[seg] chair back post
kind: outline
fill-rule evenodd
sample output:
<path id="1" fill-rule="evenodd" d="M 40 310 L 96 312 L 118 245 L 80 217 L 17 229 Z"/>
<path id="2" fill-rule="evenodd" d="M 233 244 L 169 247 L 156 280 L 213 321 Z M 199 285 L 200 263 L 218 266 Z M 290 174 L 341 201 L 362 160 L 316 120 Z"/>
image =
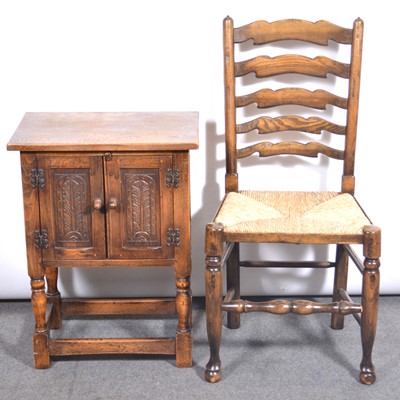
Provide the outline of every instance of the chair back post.
<path id="1" fill-rule="evenodd" d="M 342 192 L 354 194 L 355 186 L 354 168 L 355 160 L 356 139 L 357 131 L 357 124 L 359 101 L 361 67 L 362 53 L 363 31 L 363 21 L 359 18 L 354 21 L 353 28 L 351 62 L 349 85 L 347 122 L 346 139 L 344 161 L 342 183 Z"/>
<path id="2" fill-rule="evenodd" d="M 234 54 L 234 35 L 233 20 L 228 15 L 223 22 L 224 61 L 225 105 L 225 128 L 226 164 L 225 187 L 225 192 L 238 191 L 237 161 L 236 152 L 236 126 L 235 93 L 235 77 Z"/>

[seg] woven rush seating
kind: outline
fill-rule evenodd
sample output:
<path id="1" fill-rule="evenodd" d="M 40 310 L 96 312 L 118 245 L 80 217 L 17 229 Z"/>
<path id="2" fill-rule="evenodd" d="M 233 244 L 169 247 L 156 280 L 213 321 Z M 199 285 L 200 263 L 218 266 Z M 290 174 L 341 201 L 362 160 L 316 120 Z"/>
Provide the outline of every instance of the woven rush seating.
<path id="1" fill-rule="evenodd" d="M 278 236 L 283 233 L 288 234 L 305 234 L 331 235 L 335 234 L 346 235 L 362 235 L 363 227 L 371 223 L 351 194 L 331 192 L 288 192 L 240 191 L 239 193 L 233 192 L 228 193 L 215 219 L 216 223 L 221 223 L 224 227 L 224 232 L 229 235 L 235 233 L 269 233 Z"/>

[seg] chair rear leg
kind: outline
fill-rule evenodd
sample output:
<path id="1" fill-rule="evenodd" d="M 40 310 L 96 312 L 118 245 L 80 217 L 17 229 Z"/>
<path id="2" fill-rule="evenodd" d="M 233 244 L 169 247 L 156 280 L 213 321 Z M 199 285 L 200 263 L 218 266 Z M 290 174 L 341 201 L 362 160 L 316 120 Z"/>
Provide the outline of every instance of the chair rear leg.
<path id="1" fill-rule="evenodd" d="M 240 270 L 239 247 L 239 243 L 236 243 L 227 261 L 227 289 L 234 288 L 235 294 L 232 300 L 236 300 L 240 299 Z M 227 315 L 227 324 L 228 328 L 232 329 L 236 329 L 240 327 L 240 313 L 228 312 Z"/>
<path id="2" fill-rule="evenodd" d="M 206 319 L 207 333 L 210 351 L 210 359 L 206 366 L 205 379 L 210 382 L 218 382 L 221 378 L 221 363 L 219 354 L 220 348 L 222 328 L 222 255 L 223 246 L 222 237 L 222 227 L 217 224 L 208 224 L 206 228 L 206 259 L 205 282 Z"/>
<path id="3" fill-rule="evenodd" d="M 379 288 L 380 276 L 379 270 L 380 262 L 381 233 L 380 229 L 374 226 L 369 226 L 364 228 L 364 268 L 363 277 L 362 300 L 361 330 L 362 348 L 363 354 L 360 366 L 360 381 L 365 384 L 371 384 L 375 382 L 376 378 L 376 374 L 374 366 L 372 363 L 372 350 L 376 332 L 378 309 Z"/>
<path id="4" fill-rule="evenodd" d="M 345 249 L 343 245 L 337 245 L 336 254 L 336 262 L 334 282 L 333 295 L 333 302 L 336 302 L 342 300 L 339 291 L 340 287 L 347 291 L 348 269 L 348 254 Z M 334 329 L 343 329 L 344 323 L 344 316 L 337 313 L 333 313 L 331 319 L 331 327 Z"/>

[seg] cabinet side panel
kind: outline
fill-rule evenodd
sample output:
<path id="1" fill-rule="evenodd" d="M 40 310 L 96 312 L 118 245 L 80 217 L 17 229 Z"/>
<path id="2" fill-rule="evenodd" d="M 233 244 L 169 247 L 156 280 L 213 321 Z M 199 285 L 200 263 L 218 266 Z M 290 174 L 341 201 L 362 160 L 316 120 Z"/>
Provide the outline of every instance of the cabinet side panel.
<path id="1" fill-rule="evenodd" d="M 190 167 L 189 152 L 185 151 L 181 152 L 177 152 L 174 157 L 174 168 L 180 169 L 180 179 L 179 186 L 174 189 L 174 225 L 180 232 L 181 240 L 180 246 L 174 249 L 174 257 L 177 264 L 175 268 L 177 276 L 181 278 L 189 277 L 191 273 L 191 264 L 190 260 L 191 248 L 191 244 L 190 240 L 191 236 L 191 219 L 190 196 L 190 182 L 189 173 Z"/>
<path id="2" fill-rule="evenodd" d="M 32 187 L 31 171 L 37 168 L 37 162 L 35 153 L 20 153 L 23 194 L 25 230 L 26 238 L 27 259 L 28 273 L 31 278 L 39 278 L 44 276 L 44 271 L 41 260 L 41 249 L 35 245 L 35 231 L 40 231 L 40 217 L 38 190 Z"/>

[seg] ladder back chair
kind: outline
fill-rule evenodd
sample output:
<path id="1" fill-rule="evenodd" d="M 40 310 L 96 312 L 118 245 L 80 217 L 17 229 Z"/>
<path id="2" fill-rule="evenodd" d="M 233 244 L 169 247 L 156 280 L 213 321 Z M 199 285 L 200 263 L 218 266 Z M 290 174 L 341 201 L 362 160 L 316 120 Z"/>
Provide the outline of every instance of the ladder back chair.
<path id="1" fill-rule="evenodd" d="M 226 160 L 225 195 L 213 221 L 206 226 L 205 239 L 206 264 L 205 281 L 207 331 L 210 350 L 210 359 L 206 366 L 205 377 L 208 382 L 218 382 L 221 377 L 220 349 L 223 315 L 227 312 L 227 326 L 232 329 L 240 327 L 240 313 L 258 311 L 275 314 L 295 313 L 301 315 L 324 312 L 331 314 L 331 328 L 342 329 L 345 315 L 352 314 L 360 325 L 362 354 L 359 379 L 363 384 L 371 384 L 377 379 L 371 356 L 376 329 L 379 291 L 380 241 L 381 233 L 379 228 L 373 225 L 354 197 L 355 182 L 354 171 L 363 31 L 363 20 L 355 20 L 352 29 L 343 28 L 326 21 L 313 22 L 291 19 L 273 22 L 257 21 L 235 29 L 232 18 L 225 17 L 223 24 L 225 103 L 225 130 Z M 268 157 L 288 156 L 293 157 L 302 156 L 309 157 L 332 158 L 343 164 L 343 172 L 337 182 L 339 191 L 281 191 L 239 190 L 238 169 L 242 159 L 251 156 L 261 161 Z M 332 303 L 325 303 L 302 299 L 291 301 L 280 299 L 265 301 L 242 300 L 240 292 L 240 271 L 241 267 L 335 268 Z M 327 261 L 258 261 L 241 260 L 239 256 L 240 242 L 336 245 L 336 254 Z M 333 40 L 337 49 L 344 44 L 348 50 L 348 59 L 344 62 L 325 56 L 311 58 L 292 51 L 295 44 L 305 44 L 321 49 Z M 251 74 L 264 85 L 284 82 L 283 76 L 293 76 L 303 85 L 293 87 L 292 80 L 283 88 L 263 88 L 249 94 L 238 94 L 238 79 Z M 353 301 L 347 292 L 347 280 L 349 259 L 362 273 L 362 292 L 360 304 Z M 303 86 L 311 81 L 326 82 L 328 76 L 344 79 L 346 96 L 342 97 L 324 89 L 308 90 Z M 239 54 L 246 52 L 250 46 L 265 53 L 279 41 L 279 46 L 290 45 L 290 54 L 269 57 L 265 55 L 240 60 Z M 341 125 L 321 116 L 321 110 L 340 108 L 345 114 Z M 333 148 L 320 139 L 327 134 L 343 137 L 341 149 Z M 313 139 L 309 142 L 283 141 L 286 133 L 294 134 Z M 261 141 L 251 144 L 238 140 L 254 133 Z M 242 110 L 255 104 L 261 116 L 254 116 L 254 110 L 245 115 Z M 223 294 L 222 270 L 226 267 L 227 289 Z M 352 246 L 362 245 L 363 261 Z M 267 141 L 272 134 L 281 139 L 278 143 Z M 304 110 L 312 112 L 311 116 L 304 117 Z M 292 109 L 303 110 L 292 115 Z"/>

